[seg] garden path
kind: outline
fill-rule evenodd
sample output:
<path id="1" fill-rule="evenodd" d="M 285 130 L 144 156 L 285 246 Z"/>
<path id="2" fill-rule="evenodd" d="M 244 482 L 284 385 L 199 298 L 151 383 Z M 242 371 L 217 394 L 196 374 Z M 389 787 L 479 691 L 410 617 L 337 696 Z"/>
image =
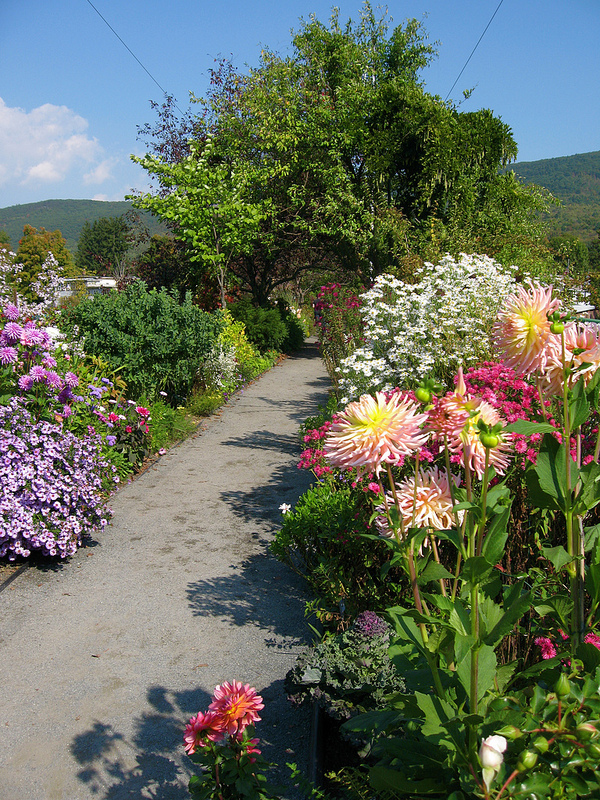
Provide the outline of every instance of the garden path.
<path id="1" fill-rule="evenodd" d="M 258 730 L 267 757 L 281 764 L 295 760 L 306 770 L 309 732 L 307 715 L 288 708 L 282 681 L 303 647 L 307 631 L 303 616 L 303 586 L 298 578 L 269 555 L 266 548 L 281 520 L 280 503 L 294 503 L 309 484 L 309 474 L 296 468 L 299 455 L 298 426 L 326 400 L 329 382 L 314 342 L 272 369 L 207 421 L 187 441 L 172 449 L 112 499 L 113 522 L 67 563 L 27 569 L 0 592 L 0 672 L 2 683 L 0 710 L 0 800 L 115 800 L 147 798 L 185 800 L 192 764 L 183 754 L 182 733 L 189 716 L 206 708 L 215 685 L 235 678 L 257 687 L 266 705 Z"/>

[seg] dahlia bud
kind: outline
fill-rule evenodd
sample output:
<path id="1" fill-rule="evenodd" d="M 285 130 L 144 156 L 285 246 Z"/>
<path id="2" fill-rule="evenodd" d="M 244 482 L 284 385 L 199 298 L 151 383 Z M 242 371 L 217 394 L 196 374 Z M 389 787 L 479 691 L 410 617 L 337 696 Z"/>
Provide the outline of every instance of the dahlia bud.
<path id="1" fill-rule="evenodd" d="M 554 690 L 558 697 L 564 697 L 570 694 L 571 689 L 571 685 L 569 680 L 565 674 L 561 673 L 560 677 L 556 682 L 554 686 Z"/>
<path id="2" fill-rule="evenodd" d="M 524 750 L 520 755 L 517 764 L 517 768 L 519 772 L 523 772 L 530 769 L 534 767 L 537 762 L 538 758 L 538 753 L 533 750 Z"/>

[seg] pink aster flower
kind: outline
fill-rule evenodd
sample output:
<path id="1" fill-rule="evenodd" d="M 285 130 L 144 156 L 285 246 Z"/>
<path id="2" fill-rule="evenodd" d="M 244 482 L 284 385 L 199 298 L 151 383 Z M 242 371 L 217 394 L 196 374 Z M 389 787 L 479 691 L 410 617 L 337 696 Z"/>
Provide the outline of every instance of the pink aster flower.
<path id="1" fill-rule="evenodd" d="M 198 747 L 202 747 L 206 746 L 207 741 L 221 741 L 224 737 L 224 731 L 221 725 L 221 718 L 216 712 L 209 710 L 206 713 L 199 712 L 196 716 L 191 718 L 184 731 L 184 740 L 186 752 L 190 755 L 194 753 Z"/>
<path id="2" fill-rule="evenodd" d="M 34 365 L 30 370 L 29 375 L 34 382 L 40 382 L 44 380 L 46 376 L 46 371 L 43 367 L 38 365 Z"/>
<path id="3" fill-rule="evenodd" d="M 9 347 L 0 347 L 0 364 L 5 365 L 11 364 L 16 362 L 18 357 L 18 353 L 16 348 L 8 346 Z"/>
<path id="4" fill-rule="evenodd" d="M 546 316 L 559 308 L 559 301 L 552 298 L 552 287 L 542 287 L 538 282 L 531 282 L 528 287 L 520 286 L 517 292 L 506 299 L 500 310 L 498 317 L 493 329 L 494 340 L 502 353 L 505 364 L 521 374 L 529 375 L 543 371 L 546 363 L 548 345 L 551 338 L 550 323 Z"/>
<path id="5" fill-rule="evenodd" d="M 72 372 L 68 371 L 65 373 L 64 380 L 65 384 L 70 387 L 73 388 L 77 387 L 79 383 L 79 379 L 77 375 Z"/>
<path id="6" fill-rule="evenodd" d="M 448 530 L 455 525 L 450 484 L 446 472 L 434 467 L 427 470 L 419 470 L 418 475 L 408 477 L 397 487 L 396 494 L 398 502 L 397 507 L 405 527 L 431 528 L 437 530 Z M 389 525 L 385 504 L 376 507 L 379 514 L 375 521 L 380 535 L 389 538 L 393 535 Z M 386 499 L 388 508 L 396 504 L 392 493 L 386 493 Z M 460 484 L 460 479 L 452 474 L 451 479 L 456 487 Z"/>
<path id="7" fill-rule="evenodd" d="M 337 415 L 324 442 L 324 454 L 332 465 L 343 468 L 357 467 L 359 473 L 380 473 L 382 463 L 395 463 L 419 449 L 427 441 L 428 434 L 422 431 L 422 425 L 427 419 L 427 414 L 420 413 L 417 404 L 407 396 L 397 393 L 388 397 L 384 392 L 377 392 L 375 396 L 363 395 L 359 401 L 353 402 Z"/>
<path id="8" fill-rule="evenodd" d="M 590 644 L 594 646 L 598 649 L 600 649 L 600 636 L 594 632 L 590 632 L 585 635 L 584 642 Z"/>
<path id="9" fill-rule="evenodd" d="M 246 726 L 261 719 L 257 712 L 264 708 L 261 697 L 257 694 L 255 689 L 234 679 L 233 683 L 225 682 L 214 689 L 213 700 L 209 706 L 209 710 L 215 712 L 219 717 L 222 730 L 232 735 L 242 732 Z"/>
<path id="10" fill-rule="evenodd" d="M 149 416 L 150 411 L 146 408 L 141 406 L 137 406 L 135 410 L 141 416 L 145 417 Z"/>
<path id="11" fill-rule="evenodd" d="M 9 343 L 15 343 L 19 341 L 22 335 L 23 329 L 17 322 L 12 321 L 7 323 L 4 327 L 3 332 L 3 338 Z"/>
<path id="12" fill-rule="evenodd" d="M 557 651 L 555 646 L 551 640 L 547 637 L 539 637 L 534 640 L 534 643 L 540 647 L 541 651 L 542 659 L 547 660 L 552 658 L 557 655 Z"/>
<path id="13" fill-rule="evenodd" d="M 12 303 L 8 303 L 4 308 L 3 313 L 6 318 L 11 321 L 15 321 L 19 318 L 20 314 L 18 307 Z"/>

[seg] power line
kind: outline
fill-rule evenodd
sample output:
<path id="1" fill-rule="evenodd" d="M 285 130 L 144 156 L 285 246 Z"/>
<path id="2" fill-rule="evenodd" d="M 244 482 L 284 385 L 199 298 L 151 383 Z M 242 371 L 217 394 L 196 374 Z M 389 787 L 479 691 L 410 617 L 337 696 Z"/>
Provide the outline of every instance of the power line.
<path id="1" fill-rule="evenodd" d="M 497 7 L 472 51 L 460 72 L 453 84 L 444 101 L 448 100 L 449 97 L 460 78 L 478 47 L 484 36 L 491 24 L 502 4 L 504 0 L 500 0 L 500 1 Z"/>
<path id="2" fill-rule="evenodd" d="M 114 29 L 106 19 L 94 5 L 91 0 L 87 0 L 88 3 L 94 10 L 112 32 L 119 40 L 131 55 L 158 87 L 165 96 L 168 95 L 167 91 L 164 89 L 140 60 L 133 52 L 121 37 Z M 183 113 L 174 102 L 175 106 L 183 117 Z"/>

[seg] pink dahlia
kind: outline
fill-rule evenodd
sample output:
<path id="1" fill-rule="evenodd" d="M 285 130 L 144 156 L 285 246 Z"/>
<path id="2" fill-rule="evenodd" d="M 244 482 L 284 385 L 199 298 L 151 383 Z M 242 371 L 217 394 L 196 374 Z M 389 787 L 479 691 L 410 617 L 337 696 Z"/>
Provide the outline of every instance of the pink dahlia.
<path id="1" fill-rule="evenodd" d="M 468 398 L 467 402 L 473 405 L 466 423 L 460 433 L 448 439 L 448 448 L 453 455 L 457 455 L 463 468 L 468 466 L 481 480 L 485 471 L 486 449 L 480 440 L 479 435 L 478 423 L 480 419 L 492 427 L 503 421 L 496 409 L 488 403 L 478 398 Z M 513 438 L 512 434 L 500 433 L 498 446 L 489 450 L 489 465 L 494 467 L 498 474 L 504 474 L 509 466 Z"/>
<path id="2" fill-rule="evenodd" d="M 589 382 L 595 372 L 600 366 L 600 341 L 595 324 L 567 323 L 564 330 L 565 348 L 565 354 L 567 365 L 572 371 L 569 381 L 569 389 L 583 374 L 585 383 Z M 563 391 L 563 379 L 562 346 L 561 337 L 557 335 L 553 339 L 548 348 L 547 360 L 544 370 L 544 377 L 547 382 L 547 390 L 549 394 L 561 395 Z"/>
<path id="3" fill-rule="evenodd" d="M 434 467 L 428 470 L 419 470 L 418 475 L 409 477 L 402 482 L 397 488 L 398 509 L 405 527 L 431 528 L 437 530 L 448 530 L 455 525 L 453 510 L 451 488 L 446 471 Z M 380 534 L 389 539 L 392 535 L 384 503 L 377 508 L 379 514 L 375 522 Z M 395 503 L 392 493 L 387 493 L 386 498 L 388 507 L 392 507 Z M 451 479 L 456 487 L 460 484 L 460 479 L 452 474 Z"/>
<path id="4" fill-rule="evenodd" d="M 549 341 L 555 336 L 551 332 L 547 315 L 558 309 L 560 301 L 552 298 L 552 287 L 542 287 L 538 282 L 531 282 L 528 287 L 520 286 L 517 292 L 506 299 L 501 308 L 493 330 L 494 339 L 503 356 L 504 363 L 521 374 L 530 375 L 536 372 L 542 372 L 546 362 Z"/>
<path id="5" fill-rule="evenodd" d="M 343 468 L 358 468 L 359 473 L 380 473 L 382 463 L 395 463 L 419 449 L 427 441 L 428 434 L 422 431 L 422 425 L 427 419 L 427 414 L 420 413 L 418 405 L 408 397 L 399 393 L 388 396 L 382 392 L 377 392 L 375 396 L 363 395 L 358 401 L 350 403 L 335 419 L 324 442 L 324 454 L 332 465 Z"/>
<path id="6" fill-rule="evenodd" d="M 196 716 L 191 718 L 184 731 L 184 736 L 185 750 L 189 755 L 193 754 L 198 747 L 204 747 L 208 741 L 221 741 L 224 737 L 224 731 L 221 725 L 221 717 L 215 712 L 210 710 L 204 713 L 200 711 Z"/>
<path id="7" fill-rule="evenodd" d="M 246 726 L 261 719 L 257 712 L 265 708 L 261 698 L 253 687 L 234 680 L 232 683 L 225 682 L 214 689 L 213 700 L 209 706 L 209 710 L 214 711 L 218 716 L 223 730 L 231 735 L 242 732 Z"/>

